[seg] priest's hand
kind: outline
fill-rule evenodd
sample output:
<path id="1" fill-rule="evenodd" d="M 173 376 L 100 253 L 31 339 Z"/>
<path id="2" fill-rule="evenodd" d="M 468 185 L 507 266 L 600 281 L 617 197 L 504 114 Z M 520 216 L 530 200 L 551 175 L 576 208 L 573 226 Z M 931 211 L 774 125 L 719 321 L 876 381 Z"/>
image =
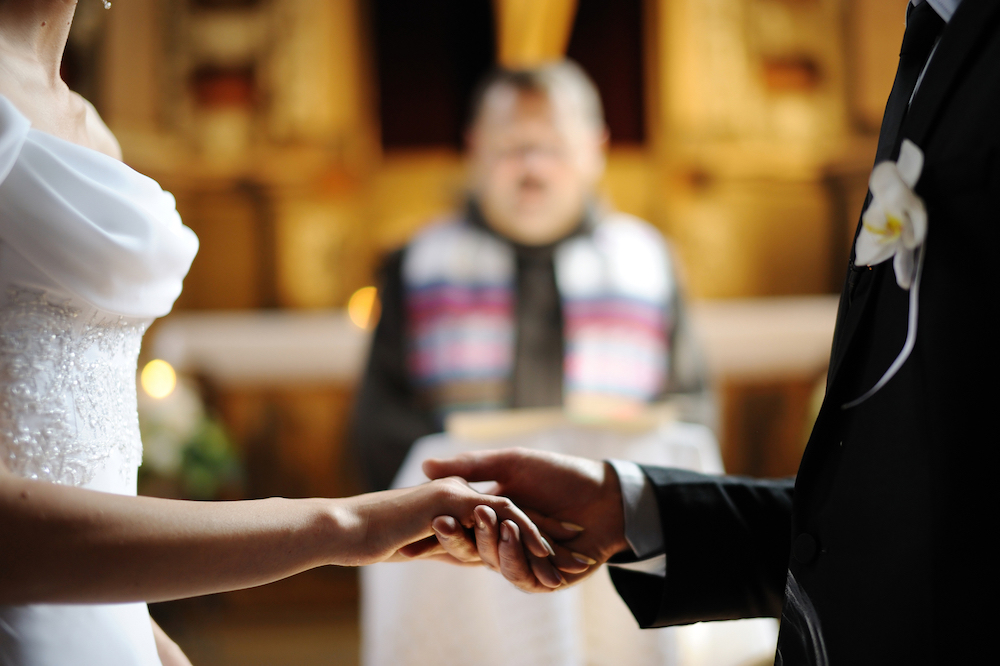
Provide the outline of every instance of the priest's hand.
<path id="1" fill-rule="evenodd" d="M 433 524 L 441 548 L 456 560 L 467 562 L 479 561 L 498 572 L 520 589 L 531 592 L 550 591 L 576 582 L 590 574 L 615 554 L 629 549 L 624 534 L 624 519 L 621 492 L 617 475 L 607 463 L 553 453 L 516 448 L 494 451 L 467 453 L 448 460 L 427 460 L 422 467 L 429 478 L 459 476 L 470 481 L 493 481 L 496 485 L 488 492 L 511 498 L 554 542 L 555 557 L 540 558 L 525 548 L 525 535 L 516 523 L 505 519 L 487 506 L 475 508 L 475 528 L 466 530 L 447 517 L 438 517 Z M 561 572 L 551 577 L 551 563 Z"/>

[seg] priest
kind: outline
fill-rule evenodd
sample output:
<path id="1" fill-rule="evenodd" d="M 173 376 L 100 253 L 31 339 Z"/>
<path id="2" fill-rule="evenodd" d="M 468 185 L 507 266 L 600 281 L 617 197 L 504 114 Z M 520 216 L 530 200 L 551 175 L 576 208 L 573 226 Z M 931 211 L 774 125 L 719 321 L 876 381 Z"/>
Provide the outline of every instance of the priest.
<path id="1" fill-rule="evenodd" d="M 372 488 L 388 488 L 414 440 L 442 430 L 444 417 L 455 410 L 561 407 L 589 414 L 626 413 L 640 405 L 669 396 L 676 398 L 686 419 L 712 426 L 714 406 L 703 365 L 687 324 L 673 255 L 663 237 L 645 221 L 613 211 L 598 199 L 597 187 L 604 170 L 607 135 L 600 98 L 594 85 L 579 66 L 565 60 L 530 70 L 496 70 L 481 83 L 472 103 L 472 121 L 468 132 L 469 194 L 459 211 L 425 228 L 403 250 L 389 257 L 382 279 L 382 311 L 358 397 L 353 429 L 354 446 Z"/>

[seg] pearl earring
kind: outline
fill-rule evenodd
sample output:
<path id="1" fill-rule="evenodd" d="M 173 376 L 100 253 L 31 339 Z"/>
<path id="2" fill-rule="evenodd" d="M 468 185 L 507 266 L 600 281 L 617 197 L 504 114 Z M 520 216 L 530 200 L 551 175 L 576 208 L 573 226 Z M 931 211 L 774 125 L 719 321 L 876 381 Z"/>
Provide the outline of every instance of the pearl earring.
<path id="1" fill-rule="evenodd" d="M 106 10 L 108 10 L 112 7 L 112 2 L 109 0 L 103 0 L 103 5 Z"/>

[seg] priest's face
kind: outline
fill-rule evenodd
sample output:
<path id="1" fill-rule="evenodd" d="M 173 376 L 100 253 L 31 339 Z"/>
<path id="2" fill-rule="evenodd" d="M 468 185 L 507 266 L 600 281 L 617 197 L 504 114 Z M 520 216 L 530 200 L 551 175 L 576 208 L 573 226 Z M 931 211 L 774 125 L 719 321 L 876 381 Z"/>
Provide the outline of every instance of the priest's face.
<path id="1" fill-rule="evenodd" d="M 477 120 L 468 135 L 471 184 L 487 223 L 500 234 L 518 243 L 529 245 L 545 245 L 566 236 L 578 224 L 604 170 L 606 131 L 587 118 L 570 94 L 517 91 L 509 86 L 501 86 L 488 92 Z"/>

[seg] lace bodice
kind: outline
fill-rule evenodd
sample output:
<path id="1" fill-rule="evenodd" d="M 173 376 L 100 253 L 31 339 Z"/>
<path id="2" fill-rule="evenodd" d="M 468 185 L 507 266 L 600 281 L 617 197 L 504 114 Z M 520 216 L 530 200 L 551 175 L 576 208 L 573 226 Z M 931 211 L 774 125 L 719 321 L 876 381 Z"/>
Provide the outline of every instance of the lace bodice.
<path id="1" fill-rule="evenodd" d="M 92 482 L 98 470 L 113 458 L 122 487 L 104 489 L 127 491 L 143 455 L 136 413 L 136 362 L 147 320 L 105 314 L 92 307 L 83 309 L 44 292 L 9 286 L 0 306 L 0 453 L 9 470 L 26 477 L 79 486 Z"/>
<path id="2" fill-rule="evenodd" d="M 0 95 L 0 459 L 13 473 L 36 479 L 115 492 L 134 492 L 134 477 L 143 452 L 137 424 L 135 376 L 142 335 L 151 320 L 169 311 L 197 249 L 197 238 L 181 223 L 172 197 L 151 180 L 110 157 L 32 129 L 27 119 Z"/>

